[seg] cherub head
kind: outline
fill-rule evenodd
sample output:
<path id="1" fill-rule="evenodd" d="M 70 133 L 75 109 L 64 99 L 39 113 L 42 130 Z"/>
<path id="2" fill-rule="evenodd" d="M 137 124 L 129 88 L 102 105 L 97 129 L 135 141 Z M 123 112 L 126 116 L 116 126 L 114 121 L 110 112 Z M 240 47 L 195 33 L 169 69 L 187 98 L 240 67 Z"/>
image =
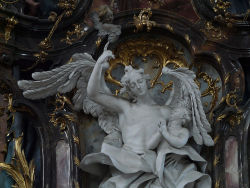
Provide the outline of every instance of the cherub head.
<path id="1" fill-rule="evenodd" d="M 142 96 L 147 94 L 148 92 L 148 81 L 150 80 L 150 76 L 145 74 L 143 69 L 139 69 L 137 70 L 135 69 L 131 66 L 126 66 L 125 69 L 125 73 L 122 78 L 121 81 L 122 87 L 123 87 L 120 92 L 122 94 L 126 92 L 128 93 L 129 98 L 134 99 L 135 99 L 139 96 Z"/>
<path id="2" fill-rule="evenodd" d="M 176 125 L 183 126 L 187 126 L 187 125 L 191 120 L 191 111 L 187 108 L 183 107 L 179 107 L 174 109 L 173 108 L 171 115 L 169 119 L 169 125 L 170 123 L 172 127 L 174 125 L 178 126 Z"/>

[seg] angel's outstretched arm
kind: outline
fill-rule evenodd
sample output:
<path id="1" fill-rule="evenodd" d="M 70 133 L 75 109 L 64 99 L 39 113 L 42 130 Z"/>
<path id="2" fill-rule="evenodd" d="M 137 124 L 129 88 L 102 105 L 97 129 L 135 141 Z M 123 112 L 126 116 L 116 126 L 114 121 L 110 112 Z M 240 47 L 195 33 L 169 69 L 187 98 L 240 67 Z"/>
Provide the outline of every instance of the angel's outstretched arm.
<path id="1" fill-rule="evenodd" d="M 108 62 L 106 61 L 110 58 L 114 58 L 114 56 L 111 51 L 107 50 L 106 49 L 106 45 L 103 53 L 98 59 L 91 75 L 88 83 L 87 90 L 87 94 L 90 99 L 99 104 L 119 113 L 120 112 L 124 111 L 124 108 L 128 105 L 128 101 L 113 96 L 109 93 L 104 91 L 105 86 L 100 85 L 103 84 L 103 77 L 102 79 L 103 74 L 102 71 L 104 64 Z"/>

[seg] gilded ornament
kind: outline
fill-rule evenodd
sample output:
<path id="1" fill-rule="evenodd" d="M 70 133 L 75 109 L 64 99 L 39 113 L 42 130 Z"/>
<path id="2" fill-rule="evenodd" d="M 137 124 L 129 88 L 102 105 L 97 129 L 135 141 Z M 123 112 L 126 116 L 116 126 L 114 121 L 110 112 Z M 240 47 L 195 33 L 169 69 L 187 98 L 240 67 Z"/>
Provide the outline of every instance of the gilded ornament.
<path id="1" fill-rule="evenodd" d="M 75 188 L 80 188 L 79 181 L 78 183 L 75 179 L 74 182 Z"/>
<path id="2" fill-rule="evenodd" d="M 218 180 L 216 180 L 215 184 L 215 188 L 220 188 L 220 179 Z"/>
<path id="3" fill-rule="evenodd" d="M 79 161 L 78 157 L 75 156 L 74 159 L 74 163 L 78 168 L 80 164 L 80 159 Z"/>
<path id="4" fill-rule="evenodd" d="M 237 102 L 238 97 L 235 92 L 235 91 L 229 93 L 221 99 L 220 104 L 225 103 L 228 107 L 232 108 L 231 112 L 229 115 L 225 114 L 221 114 L 217 119 L 217 121 L 220 121 L 226 118 L 227 122 L 229 123 L 231 127 L 235 127 L 236 125 L 240 125 L 241 121 L 243 118 L 243 111 L 238 107 Z"/>
<path id="5" fill-rule="evenodd" d="M 34 55 L 37 59 L 35 66 L 38 62 L 43 62 L 45 61 L 48 54 L 48 52 L 47 51 L 52 48 L 52 44 L 51 39 L 55 31 L 58 27 L 58 26 L 64 17 L 68 17 L 71 16 L 76 7 L 78 3 L 78 1 L 76 0 L 60 0 L 58 3 L 58 7 L 62 9 L 64 11 L 58 17 L 48 35 L 44 40 L 40 42 L 39 47 L 41 48 L 41 52 L 34 54 Z M 53 17 L 54 19 L 54 16 Z"/>
<path id="6" fill-rule="evenodd" d="M 215 156 L 213 163 L 213 166 L 215 166 L 219 163 L 220 159 L 220 156 Z"/>
<path id="7" fill-rule="evenodd" d="M 227 116 L 227 114 L 221 114 L 221 116 L 220 114 L 216 120 L 216 122 L 220 121 L 226 118 Z"/>
<path id="8" fill-rule="evenodd" d="M 57 17 L 57 13 L 53 11 L 51 11 L 49 16 L 48 19 L 49 21 L 54 22 L 55 22 Z"/>
<path id="9" fill-rule="evenodd" d="M 174 29 L 170 24 L 166 24 L 166 28 L 171 32 L 174 33 Z"/>
<path id="10" fill-rule="evenodd" d="M 44 62 L 45 61 L 48 54 L 48 53 L 44 51 L 40 51 L 40 53 L 37 53 L 33 55 L 37 58 L 37 61 L 35 62 L 40 62 L 38 61 Z M 25 70 L 30 70 L 31 68 L 27 69 Z M 32 68 L 34 67 L 33 65 Z"/>
<path id="11" fill-rule="evenodd" d="M 163 0 L 148 0 L 149 5 L 150 7 L 155 9 L 160 8 L 160 7 L 165 5 L 165 1 Z"/>
<path id="12" fill-rule="evenodd" d="M 232 27 L 233 23 L 237 21 L 233 18 L 232 17 L 231 13 L 228 11 L 231 6 L 231 3 L 229 1 L 219 0 L 211 0 L 212 6 L 213 4 L 213 9 L 216 14 L 216 16 L 214 18 L 215 21 L 218 21 L 226 23 L 227 27 Z"/>
<path id="13" fill-rule="evenodd" d="M 151 15 L 152 17 L 152 12 L 150 8 L 146 8 L 142 10 L 141 11 L 138 16 L 135 16 L 134 14 L 134 24 L 136 28 L 135 32 L 142 31 L 144 27 L 145 26 L 146 26 L 148 33 L 152 28 L 152 27 L 156 26 L 156 22 L 154 21 L 150 21 Z"/>
<path id="14" fill-rule="evenodd" d="M 80 140 L 79 137 L 73 135 L 73 139 L 75 143 L 79 145 L 80 144 Z"/>
<path id="15" fill-rule="evenodd" d="M 219 54 L 215 53 L 213 53 L 213 54 L 215 58 L 219 65 L 220 63 L 221 65 L 221 58 Z"/>
<path id="16" fill-rule="evenodd" d="M 102 39 L 103 38 L 99 37 L 98 38 L 96 41 L 96 46 L 99 47 L 102 41 Z"/>
<path id="17" fill-rule="evenodd" d="M 81 26 L 80 24 L 74 24 L 73 27 L 74 25 L 74 29 L 71 31 L 67 31 L 67 34 L 65 39 L 61 39 L 61 42 L 64 42 L 64 40 L 66 44 L 70 45 L 74 44 L 72 43 L 75 42 L 79 40 L 79 39 L 83 37 L 86 32 L 84 30 Z"/>
<path id="18" fill-rule="evenodd" d="M 220 135 L 218 135 L 214 138 L 214 142 L 216 145 L 220 137 Z"/>
<path id="19" fill-rule="evenodd" d="M 215 40 L 227 39 L 227 36 L 225 31 L 224 31 L 220 28 L 219 27 L 215 27 L 212 22 L 206 22 L 204 29 L 201 29 L 202 32 L 209 38 L 211 38 Z"/>
<path id="20" fill-rule="evenodd" d="M 7 94 L 8 102 L 8 111 L 11 112 L 16 112 L 16 111 L 13 107 L 13 96 L 10 92 L 10 94 Z"/>
<path id="21" fill-rule="evenodd" d="M 7 43 L 11 38 L 11 32 L 16 24 L 18 24 L 18 22 L 15 18 L 14 16 L 10 18 L 6 18 L 6 20 L 7 24 L 5 28 L 5 43 Z"/>
<path id="22" fill-rule="evenodd" d="M 185 34 L 185 39 L 186 41 L 190 46 L 191 42 L 190 38 L 188 34 Z"/>
<path id="23" fill-rule="evenodd" d="M 228 117 L 228 121 L 231 127 L 235 127 L 236 125 L 240 125 L 241 122 L 243 117 L 243 112 L 238 112 L 234 114 L 233 114 Z"/>
<path id="24" fill-rule="evenodd" d="M 66 104 L 71 107 L 72 105 L 71 101 L 65 96 L 58 94 L 56 96 L 55 107 L 54 111 L 50 114 L 49 115 L 50 119 L 49 122 L 51 122 L 54 126 L 55 127 L 60 126 L 60 131 L 64 131 L 65 130 L 68 123 L 72 122 L 76 122 L 76 118 L 75 118 L 74 114 L 66 112 L 64 109 L 65 109 L 65 104 Z"/>
<path id="25" fill-rule="evenodd" d="M 229 82 L 230 74 L 229 72 L 225 77 L 224 79 L 224 83 L 227 84 Z"/>
<path id="26" fill-rule="evenodd" d="M 119 65 L 127 66 L 129 65 L 133 65 L 133 61 L 135 57 L 140 57 L 145 60 L 145 58 L 152 57 L 154 58 L 154 68 L 159 69 L 155 77 L 151 81 L 151 88 L 156 84 L 162 84 L 158 80 L 162 73 L 162 69 L 166 66 L 172 64 L 175 68 L 182 67 L 187 67 L 188 65 L 184 57 L 182 50 L 178 50 L 172 42 L 167 40 L 162 40 L 144 39 L 138 38 L 140 39 L 132 39 L 128 40 L 121 44 L 116 48 L 114 53 L 116 58 L 109 61 L 110 65 L 106 72 L 106 80 L 119 86 L 121 86 L 121 84 L 118 80 L 114 79 L 112 75 L 112 71 Z M 169 85 L 164 86 L 169 88 Z"/>
<path id="27" fill-rule="evenodd" d="M 35 178 L 35 167 L 33 159 L 29 164 L 28 164 L 27 160 L 26 160 L 24 152 L 22 149 L 22 141 L 23 137 L 21 136 L 14 140 L 15 146 L 14 150 L 15 154 L 14 158 L 12 160 L 12 164 L 0 163 L 0 169 L 2 169 L 6 171 L 13 179 L 16 183 L 17 184 L 13 186 L 15 187 L 24 188 L 33 188 L 33 186 Z"/>
<path id="28" fill-rule="evenodd" d="M 221 88 L 217 86 L 217 82 L 218 84 L 220 80 L 220 78 L 212 79 L 211 75 L 210 77 L 206 72 L 199 72 L 197 76 L 198 78 L 202 78 L 208 85 L 208 86 L 201 94 L 202 98 L 203 97 L 210 95 L 212 96 L 212 100 L 210 104 L 210 110 L 209 108 L 210 114 L 210 119 L 212 118 L 212 114 L 213 110 L 216 106 L 218 99 L 219 92 Z"/>

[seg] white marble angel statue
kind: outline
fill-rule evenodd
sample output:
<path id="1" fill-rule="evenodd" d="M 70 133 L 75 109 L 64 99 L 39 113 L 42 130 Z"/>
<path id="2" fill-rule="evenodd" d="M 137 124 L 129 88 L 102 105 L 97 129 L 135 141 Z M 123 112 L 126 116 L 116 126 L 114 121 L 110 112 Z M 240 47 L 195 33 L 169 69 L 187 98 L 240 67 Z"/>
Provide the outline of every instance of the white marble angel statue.
<path id="1" fill-rule="evenodd" d="M 206 118 L 200 99 L 200 92 L 194 81 L 195 75 L 193 72 L 185 68 L 180 68 L 173 70 L 167 68 L 163 68 L 163 74 L 168 74 L 174 82 L 173 89 L 167 103 L 162 105 L 157 105 L 149 93 L 148 84 L 149 76 L 144 74 L 144 69 L 137 70 L 129 66 L 125 67 L 125 73 L 121 80 L 122 86 L 121 93 L 127 93 L 128 98 L 116 96 L 112 95 L 104 80 L 104 73 L 108 65 L 107 61 L 114 56 L 111 51 L 107 50 L 107 44 L 102 55 L 95 62 L 89 54 L 77 54 L 73 55 L 73 62 L 52 70 L 44 72 L 35 73 L 31 74 L 35 81 L 19 81 L 18 84 L 20 88 L 24 90 L 23 95 L 30 99 L 39 99 L 56 94 L 57 92 L 64 93 L 71 91 L 75 86 L 78 89 L 73 99 L 74 104 L 76 109 L 83 109 L 85 113 L 89 113 L 98 118 L 100 127 L 107 133 L 99 153 L 92 153 L 85 156 L 80 165 L 81 169 L 95 175 L 104 177 L 98 188 L 211 188 L 211 179 L 209 175 L 205 174 L 206 162 L 195 149 L 188 145 L 189 138 L 193 137 L 196 143 L 200 145 L 213 146 L 213 141 L 208 134 L 211 128 Z M 104 166 L 109 167 L 109 173 L 104 173 Z"/>

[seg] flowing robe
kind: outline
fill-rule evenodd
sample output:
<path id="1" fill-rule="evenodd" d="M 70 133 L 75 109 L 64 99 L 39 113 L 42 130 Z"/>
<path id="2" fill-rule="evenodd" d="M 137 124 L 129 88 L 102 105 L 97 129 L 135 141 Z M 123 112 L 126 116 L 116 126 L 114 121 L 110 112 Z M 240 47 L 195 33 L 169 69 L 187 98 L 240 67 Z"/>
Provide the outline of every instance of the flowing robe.
<path id="1" fill-rule="evenodd" d="M 143 154 L 137 154 L 125 146 L 119 147 L 103 142 L 101 152 L 97 153 L 89 154 L 82 159 L 80 166 L 80 168 L 85 171 L 95 175 L 101 175 L 103 168 L 102 164 L 110 166 L 111 176 L 104 179 L 98 188 L 189 188 L 193 187 L 202 188 L 211 188 L 211 179 L 209 175 L 205 174 L 206 162 L 192 147 L 187 145 L 181 148 L 175 148 L 168 144 L 164 139 L 158 146 L 156 151 L 150 150 L 147 151 Z"/>

